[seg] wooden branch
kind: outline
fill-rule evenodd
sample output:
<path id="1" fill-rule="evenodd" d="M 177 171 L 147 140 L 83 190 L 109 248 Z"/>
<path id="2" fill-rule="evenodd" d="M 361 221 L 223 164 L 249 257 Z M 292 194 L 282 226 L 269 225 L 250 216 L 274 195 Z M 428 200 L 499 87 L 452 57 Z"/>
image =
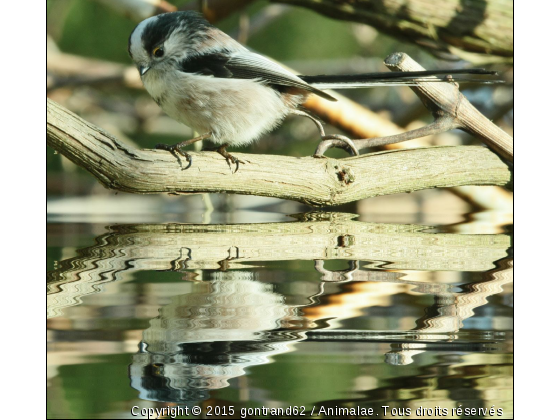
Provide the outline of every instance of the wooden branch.
<path id="1" fill-rule="evenodd" d="M 339 160 L 326 158 L 274 156 L 270 155 L 235 155 L 247 162 L 234 174 L 220 155 L 214 152 L 191 153 L 194 162 L 188 170 L 182 170 L 185 164 L 168 152 L 153 150 L 132 150 L 113 137 L 47 98 L 47 144 L 77 164 L 90 172 L 107 188 L 134 193 L 169 193 L 173 194 L 211 192 L 221 192 L 275 197 L 293 200 L 316 206 L 337 205 L 369 197 L 431 188 L 464 185 L 506 185 L 511 179 L 510 169 L 500 159 L 487 149 L 475 146 L 437 147 L 377 153 Z"/>
<path id="2" fill-rule="evenodd" d="M 452 123 L 457 127 L 469 132 L 481 139 L 493 150 L 508 161 L 513 162 L 513 138 L 485 117 L 460 93 L 456 85 L 452 83 L 422 83 L 415 87 L 411 87 L 415 92 L 428 107 L 432 107 L 435 112 L 441 111 L 452 119 Z M 385 63 L 392 71 L 412 71 L 425 70 L 420 65 L 407 55 L 403 53 L 395 53 L 386 58 Z"/>
<path id="3" fill-rule="evenodd" d="M 477 136 L 496 152 L 509 161 L 513 163 L 513 139 L 479 112 L 460 92 L 456 83 L 441 83 L 419 82 L 417 86 L 410 87 L 432 113 L 434 117 L 434 122 L 418 129 L 388 136 L 353 140 L 354 146 L 359 150 L 367 148 L 389 145 L 444 132 L 457 128 L 461 129 Z M 424 71 L 425 69 L 404 53 L 394 53 L 386 58 L 385 63 L 392 71 Z M 346 147 L 346 143 L 336 139 L 322 141 L 317 148 L 315 154 L 322 155 L 330 147 Z"/>
<path id="4" fill-rule="evenodd" d="M 473 62 L 479 61 L 513 61 L 513 2 L 509 0 L 471 0 L 467 2 L 458 0 L 274 0 L 270 1 L 305 7 L 338 20 L 347 20 L 367 24 L 384 33 L 425 48 L 437 56 L 448 59 L 457 56 Z"/>
<path id="5" fill-rule="evenodd" d="M 405 130 L 386 118 L 345 97 L 337 92 L 328 93 L 337 98 L 337 102 L 331 102 L 314 95 L 310 96 L 304 106 L 323 120 L 357 138 L 366 138 L 370 139 L 382 137 L 386 140 L 390 137 L 404 134 Z M 459 186 L 449 188 L 449 191 L 462 198 L 476 208 L 494 208 L 511 209 L 513 200 L 512 193 L 501 187 L 490 187 L 483 189 L 472 186 Z M 429 138 L 417 138 L 406 142 L 394 143 L 390 142 L 380 147 L 389 150 L 400 150 L 408 148 L 426 147 L 430 145 Z M 430 88 L 429 84 L 426 88 Z"/>

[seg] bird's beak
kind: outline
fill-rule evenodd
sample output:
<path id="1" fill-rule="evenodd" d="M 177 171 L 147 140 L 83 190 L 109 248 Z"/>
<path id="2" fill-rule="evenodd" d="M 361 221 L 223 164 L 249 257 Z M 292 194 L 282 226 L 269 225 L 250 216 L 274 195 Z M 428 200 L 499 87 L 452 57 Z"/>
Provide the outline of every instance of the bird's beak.
<path id="1" fill-rule="evenodd" d="M 143 76 L 150 68 L 149 66 L 145 66 L 139 65 L 138 68 L 140 75 Z"/>

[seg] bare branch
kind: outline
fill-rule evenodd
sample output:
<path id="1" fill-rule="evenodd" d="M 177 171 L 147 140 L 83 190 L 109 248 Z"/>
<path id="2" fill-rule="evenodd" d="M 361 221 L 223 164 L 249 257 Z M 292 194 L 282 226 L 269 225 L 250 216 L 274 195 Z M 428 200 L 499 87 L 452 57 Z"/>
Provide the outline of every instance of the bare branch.
<path id="1" fill-rule="evenodd" d="M 452 119 L 456 127 L 467 131 L 481 139 L 493 150 L 508 161 L 513 162 L 513 139 L 506 133 L 480 113 L 459 91 L 456 84 L 448 83 L 422 83 L 412 88 L 427 106 L 432 109 L 438 120 L 443 115 Z M 403 53 L 395 53 L 386 58 L 385 63 L 392 71 L 412 71 L 425 70 L 420 65 L 407 55 Z"/>
<path id="2" fill-rule="evenodd" d="M 429 188 L 462 185 L 505 185 L 511 180 L 510 168 L 489 150 L 478 146 L 436 147 L 395 152 L 383 152 L 340 160 L 308 157 L 299 158 L 268 155 L 236 155 L 247 163 L 234 175 L 222 157 L 214 152 L 191 153 L 194 163 L 185 171 L 173 155 L 165 151 L 131 149 L 111 136 L 47 98 L 47 144 L 90 172 L 107 188 L 134 193 L 170 193 L 175 194 L 209 192 L 222 192 L 275 197 L 293 200 L 316 206 L 336 205 L 374 196 L 419 190 Z"/>
<path id="3" fill-rule="evenodd" d="M 324 269 L 322 261 L 338 260 L 370 262 L 369 269 L 381 264 L 384 269 L 397 270 L 462 271 L 484 271 L 494 269 L 494 261 L 507 257 L 507 250 L 511 244 L 511 238 L 507 235 L 458 234 L 426 233 L 430 226 L 414 225 L 382 224 L 352 220 L 353 215 L 338 213 L 319 213 L 320 216 L 331 216 L 332 219 L 304 220 L 282 223 L 238 224 L 226 225 L 164 224 L 118 225 L 111 226 L 111 231 L 98 237 L 95 245 L 81 251 L 79 256 L 58 263 L 58 268 L 49 274 L 49 282 L 51 287 L 79 279 L 82 273 L 87 272 L 87 279 L 97 281 L 114 277 L 106 269 L 111 266 L 115 274 L 139 269 L 128 262 L 132 258 L 142 258 L 142 269 L 168 270 L 201 269 L 219 269 L 221 261 L 231 257 L 230 269 L 248 268 L 247 262 L 257 264 L 267 261 L 316 260 L 315 268 L 327 277 L 323 281 L 334 281 L 332 273 Z M 398 273 L 376 272 L 368 278 L 367 271 L 361 270 L 360 280 L 380 281 L 384 276 L 388 281 L 412 284 Z M 428 292 L 428 286 L 418 282 L 422 292 Z M 391 262 L 384 260 L 390 254 Z M 465 258 L 458 258 L 458 251 Z"/>
<path id="4" fill-rule="evenodd" d="M 424 127 L 406 132 L 384 137 L 353 140 L 355 147 L 361 149 L 388 145 L 426 136 L 441 133 L 455 128 L 459 128 L 476 136 L 486 143 L 490 148 L 509 161 L 513 163 L 513 139 L 506 133 L 490 121 L 475 108 L 460 92 L 456 83 L 441 83 L 419 82 L 417 86 L 411 86 L 412 89 L 434 116 L 434 122 Z M 421 71 L 426 70 L 403 52 L 390 55 L 385 61 L 386 65 L 393 71 Z M 345 147 L 345 143 L 338 140 L 326 140 L 320 143 L 315 153 L 320 156 L 330 147 Z"/>

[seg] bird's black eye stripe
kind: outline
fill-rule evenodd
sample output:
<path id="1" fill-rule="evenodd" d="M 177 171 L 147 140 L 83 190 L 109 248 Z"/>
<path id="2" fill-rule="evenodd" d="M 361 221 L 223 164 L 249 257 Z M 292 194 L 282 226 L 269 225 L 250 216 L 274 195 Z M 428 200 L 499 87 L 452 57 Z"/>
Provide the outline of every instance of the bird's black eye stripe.
<path id="1" fill-rule="evenodd" d="M 161 45 L 168 38 L 170 33 L 176 28 L 178 18 L 171 13 L 169 14 L 165 14 L 161 17 L 147 25 L 142 35 L 142 41 L 144 47 L 148 53 L 153 53 L 157 45 Z"/>
<path id="2" fill-rule="evenodd" d="M 157 45 L 162 45 L 175 30 L 179 30 L 188 23 L 190 30 L 189 32 L 198 33 L 203 29 L 211 26 L 200 14 L 189 11 L 166 13 L 158 15 L 158 17 L 147 25 L 142 34 L 142 43 L 145 50 L 151 55 Z"/>

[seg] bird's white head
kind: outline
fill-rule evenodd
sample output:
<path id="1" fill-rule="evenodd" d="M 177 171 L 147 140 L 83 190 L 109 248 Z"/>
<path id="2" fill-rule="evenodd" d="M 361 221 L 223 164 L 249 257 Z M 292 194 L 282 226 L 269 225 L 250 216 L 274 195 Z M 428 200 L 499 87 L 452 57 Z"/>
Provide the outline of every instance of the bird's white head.
<path id="1" fill-rule="evenodd" d="M 129 37 L 128 50 L 131 57 L 137 66 L 142 77 L 150 70 L 165 70 L 177 65 L 191 54 L 196 54 L 196 46 L 208 38 L 210 25 L 200 14 L 193 12 L 176 12 L 161 14 L 147 19 L 138 24 Z"/>

